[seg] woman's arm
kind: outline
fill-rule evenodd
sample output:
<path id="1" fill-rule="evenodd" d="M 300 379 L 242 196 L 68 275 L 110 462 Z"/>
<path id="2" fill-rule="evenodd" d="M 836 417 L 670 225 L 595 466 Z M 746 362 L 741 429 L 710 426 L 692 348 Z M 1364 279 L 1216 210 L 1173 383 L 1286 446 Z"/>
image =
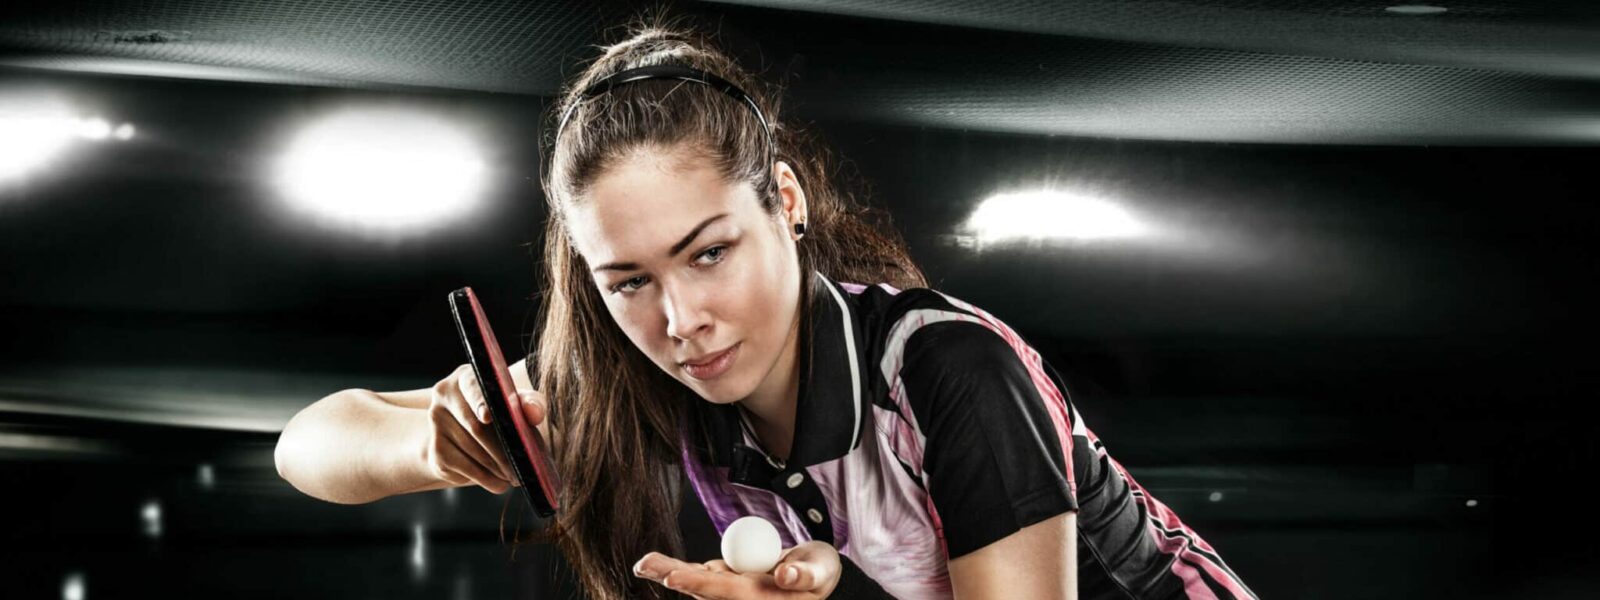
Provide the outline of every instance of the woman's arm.
<path id="1" fill-rule="evenodd" d="M 509 467 L 492 439 L 493 435 L 485 419 L 474 414 L 484 401 L 465 364 L 431 388 L 396 392 L 377 392 L 354 388 L 327 396 L 296 414 L 286 426 L 275 450 L 275 461 L 280 476 L 308 495 L 335 503 L 358 504 L 406 493 L 476 484 L 497 494 L 509 490 Z M 511 369 L 517 387 L 525 392 L 524 416 L 545 431 L 543 399 L 530 389 L 521 361 Z"/>
<path id="2" fill-rule="evenodd" d="M 326 396 L 297 413 L 284 428 L 275 450 L 275 461 L 279 474 L 301 492 L 319 499 L 342 504 L 362 504 L 399 494 L 445 487 L 447 483 L 424 472 L 419 450 L 429 427 L 426 408 L 429 390 L 381 393 L 363 389 L 349 389 Z"/>
<path id="3" fill-rule="evenodd" d="M 1076 546 L 1076 512 L 1067 512 L 1023 528 L 995 542 L 950 561 L 949 570 L 955 597 L 960 600 L 1028 598 L 1055 598 L 1073 600 L 1077 599 Z"/>

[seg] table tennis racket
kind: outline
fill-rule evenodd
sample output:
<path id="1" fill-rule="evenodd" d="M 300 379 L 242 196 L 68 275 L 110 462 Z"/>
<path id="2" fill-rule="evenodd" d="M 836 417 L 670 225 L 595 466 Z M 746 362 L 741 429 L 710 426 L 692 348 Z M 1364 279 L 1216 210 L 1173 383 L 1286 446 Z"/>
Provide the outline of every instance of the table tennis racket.
<path id="1" fill-rule="evenodd" d="M 531 507 L 537 515 L 548 518 L 558 509 L 559 480 L 549 457 L 546 444 L 538 429 L 526 420 L 508 367 L 481 305 L 470 287 L 464 287 L 449 294 L 449 301 L 462 343 L 488 405 L 493 430 L 504 454 L 508 459 Z"/>

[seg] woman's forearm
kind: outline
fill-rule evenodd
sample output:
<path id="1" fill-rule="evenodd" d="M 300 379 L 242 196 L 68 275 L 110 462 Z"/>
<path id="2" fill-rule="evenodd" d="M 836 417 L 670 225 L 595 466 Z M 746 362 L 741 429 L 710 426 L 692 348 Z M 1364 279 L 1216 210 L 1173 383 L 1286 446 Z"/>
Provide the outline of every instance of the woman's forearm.
<path id="1" fill-rule="evenodd" d="M 351 389 L 329 395 L 297 413 L 284 428 L 275 451 L 275 461 L 279 475 L 305 494 L 324 500 L 344 504 L 361 504 L 399 494 L 446 487 L 448 483 L 428 473 L 422 453 L 429 427 L 426 410 L 400 406 L 386 401 L 375 392 L 362 389 Z"/>

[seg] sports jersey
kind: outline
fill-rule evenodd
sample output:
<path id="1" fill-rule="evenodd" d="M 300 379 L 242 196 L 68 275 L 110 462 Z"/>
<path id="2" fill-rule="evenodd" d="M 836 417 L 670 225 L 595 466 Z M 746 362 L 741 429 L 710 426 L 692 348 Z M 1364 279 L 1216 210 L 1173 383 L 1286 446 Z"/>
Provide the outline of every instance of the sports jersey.
<path id="1" fill-rule="evenodd" d="M 783 462 L 764 452 L 742 406 L 704 403 L 681 429 L 684 472 L 720 535 L 738 517 L 757 514 L 776 525 L 786 547 L 811 539 L 829 542 L 887 592 L 898 598 L 949 598 L 952 593 L 947 563 L 1028 526 L 1069 511 L 1077 511 L 1077 579 L 1080 598 L 1255 599 L 1254 595 L 1204 539 L 1143 488 L 1110 455 L 1073 406 L 1061 378 L 1019 334 L 987 312 L 936 290 L 836 282 L 815 271 L 809 317 L 814 336 L 809 354 L 802 352 L 794 438 L 789 458 Z"/>

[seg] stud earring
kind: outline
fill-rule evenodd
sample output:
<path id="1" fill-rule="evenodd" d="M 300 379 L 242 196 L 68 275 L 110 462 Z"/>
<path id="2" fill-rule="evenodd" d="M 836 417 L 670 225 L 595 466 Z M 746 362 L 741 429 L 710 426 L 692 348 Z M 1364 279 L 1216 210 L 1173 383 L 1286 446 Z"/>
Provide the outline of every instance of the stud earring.
<path id="1" fill-rule="evenodd" d="M 794 224 L 794 230 L 797 236 L 803 236 L 805 232 L 806 228 L 806 224 L 803 222 Z"/>

